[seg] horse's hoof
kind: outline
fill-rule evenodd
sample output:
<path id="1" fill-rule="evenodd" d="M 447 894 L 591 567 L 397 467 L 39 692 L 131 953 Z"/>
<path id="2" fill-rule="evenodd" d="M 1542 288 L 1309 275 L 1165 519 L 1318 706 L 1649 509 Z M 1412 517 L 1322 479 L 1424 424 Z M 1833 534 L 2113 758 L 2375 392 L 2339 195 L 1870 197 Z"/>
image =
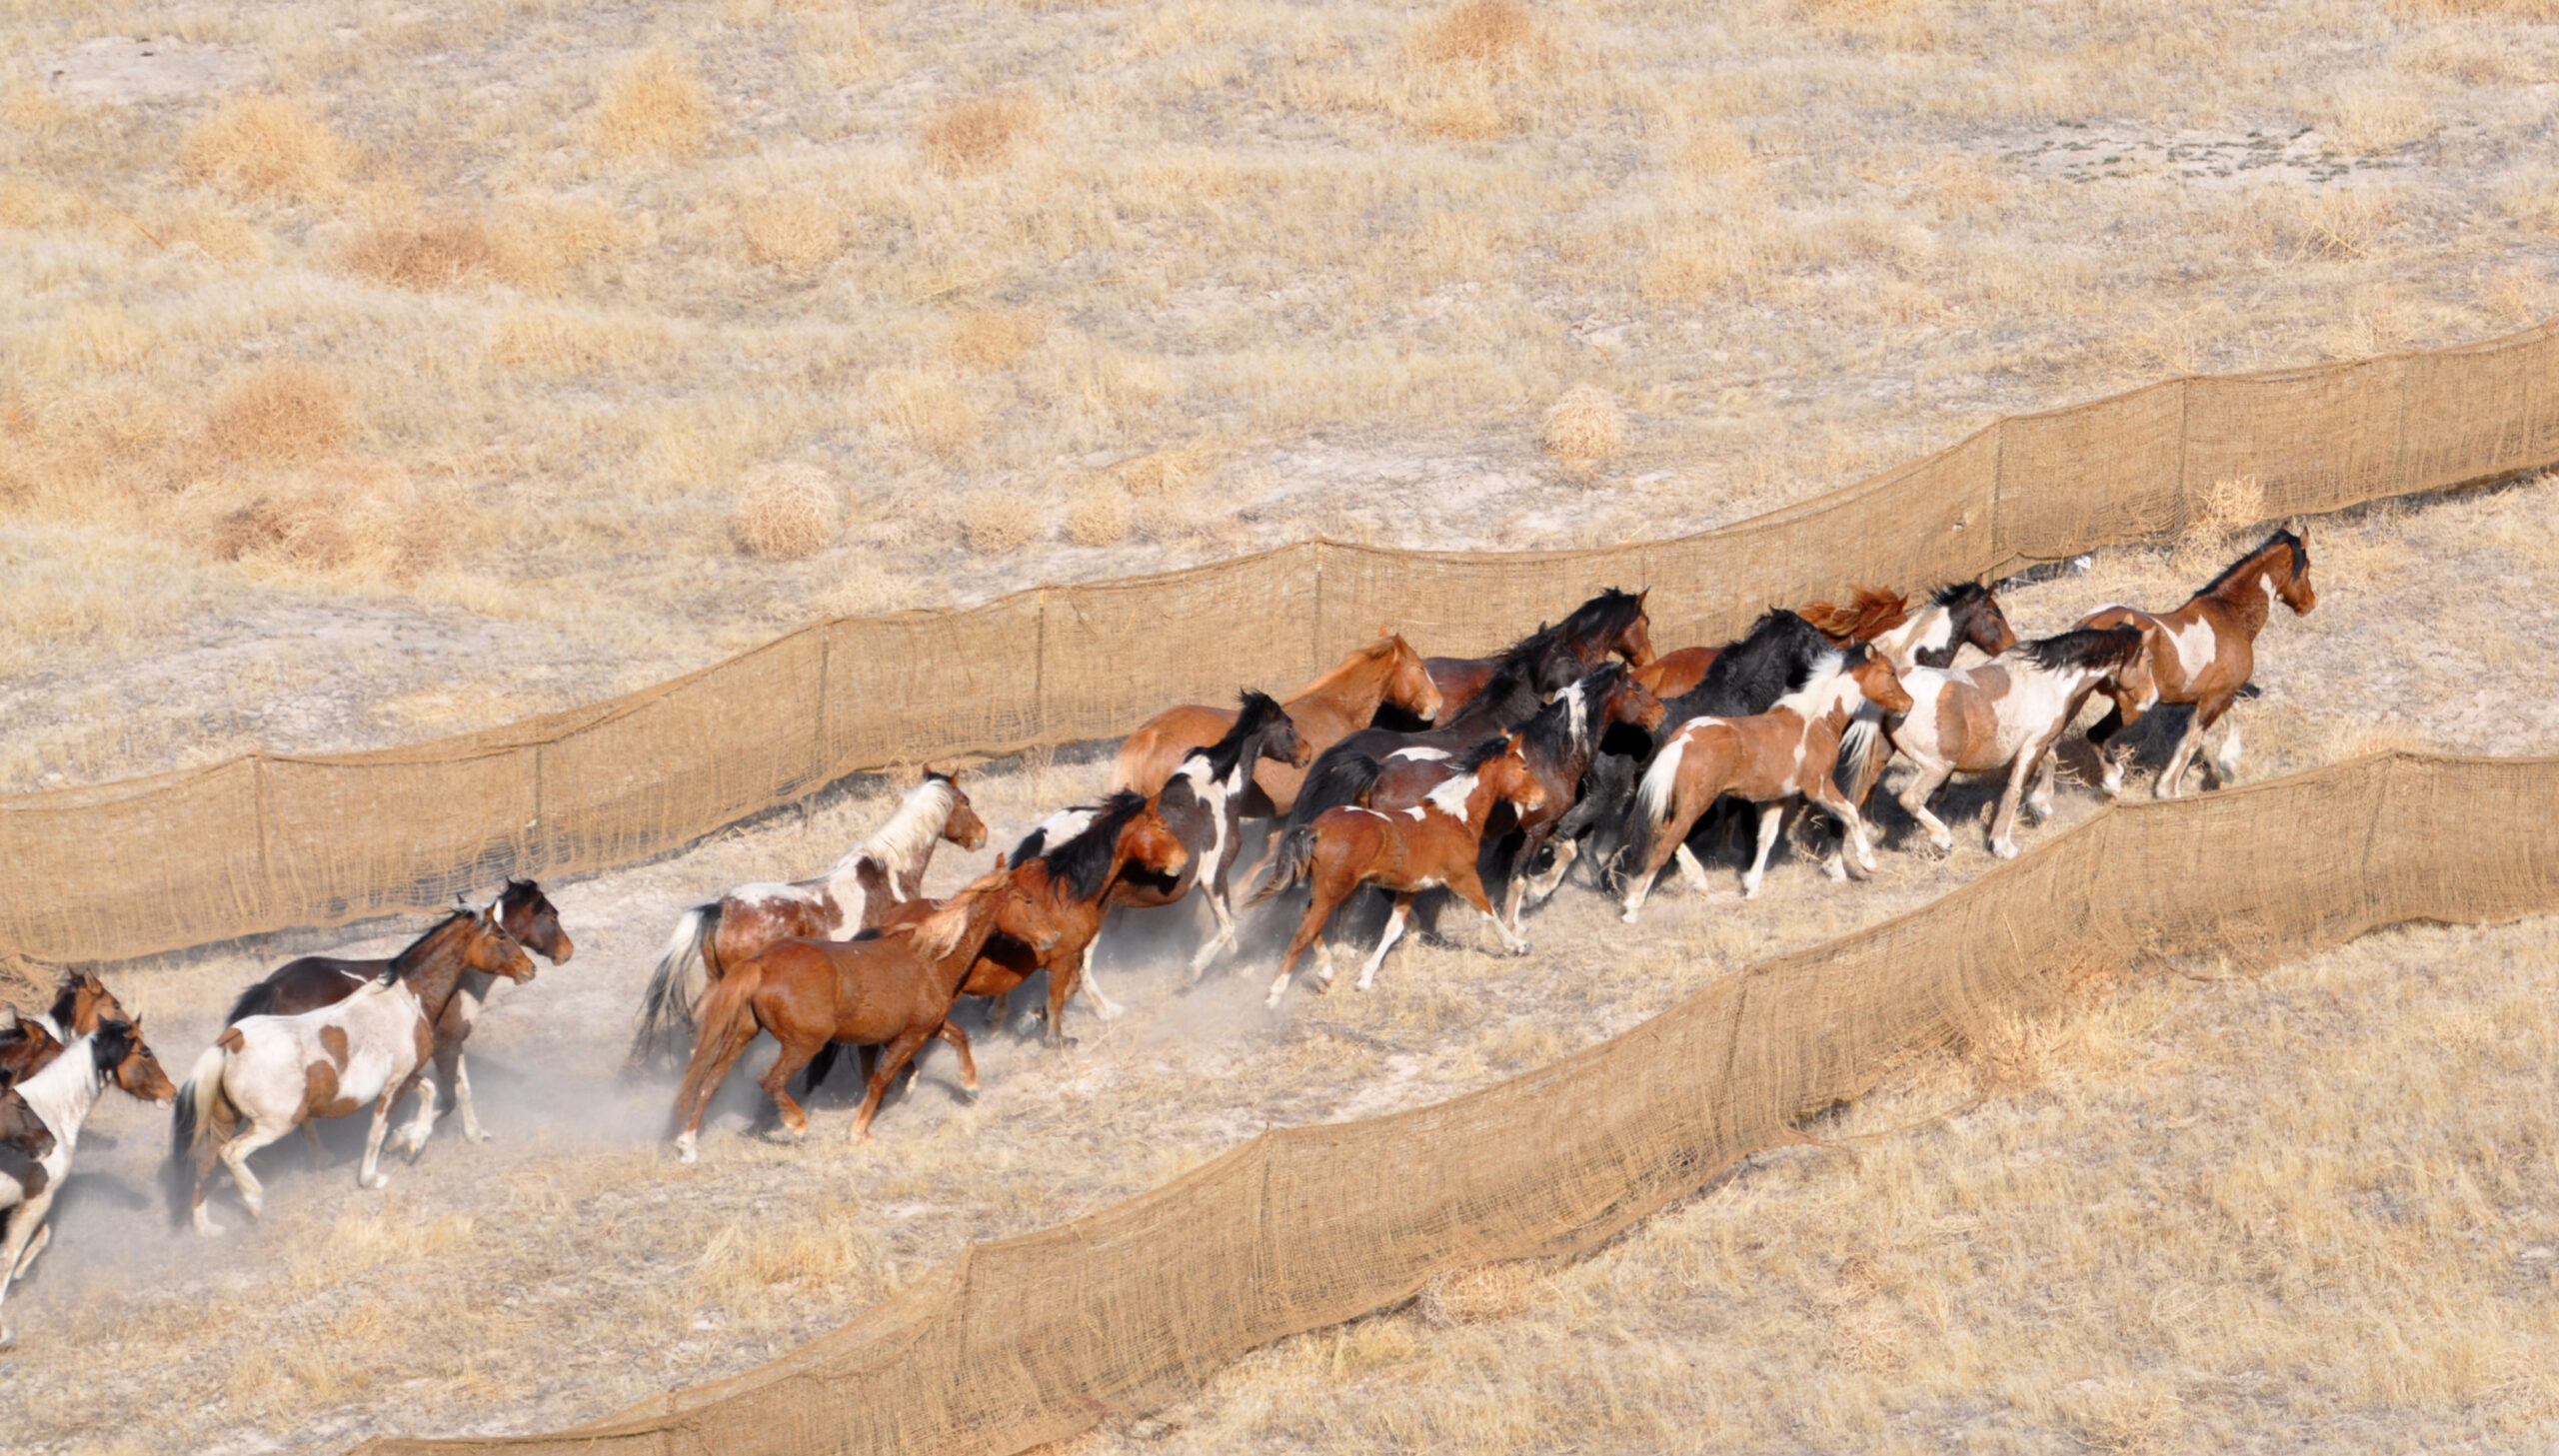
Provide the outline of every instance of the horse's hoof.
<path id="1" fill-rule="evenodd" d="M 2017 845 L 2011 841 L 1993 842 L 1990 848 L 1994 856 L 2001 859 L 2012 859 L 2018 856 L 2019 850 Z"/>
<path id="2" fill-rule="evenodd" d="M 14 1349 L 16 1343 L 16 1337 L 13 1329 L 0 1325 L 0 1350 Z"/>
<path id="3" fill-rule="evenodd" d="M 226 1226 L 208 1221 L 199 1221 L 194 1228 L 199 1237 L 213 1239 L 225 1236 L 228 1231 Z"/>
<path id="4" fill-rule="evenodd" d="M 377 1173 L 369 1179 L 363 1181 L 363 1186 L 369 1189 L 376 1190 L 387 1188 L 389 1181 L 387 1174 Z"/>
<path id="5" fill-rule="evenodd" d="M 691 1164 L 698 1160 L 698 1150 L 695 1138 L 690 1133 L 676 1139 L 675 1150 L 681 1163 Z"/>

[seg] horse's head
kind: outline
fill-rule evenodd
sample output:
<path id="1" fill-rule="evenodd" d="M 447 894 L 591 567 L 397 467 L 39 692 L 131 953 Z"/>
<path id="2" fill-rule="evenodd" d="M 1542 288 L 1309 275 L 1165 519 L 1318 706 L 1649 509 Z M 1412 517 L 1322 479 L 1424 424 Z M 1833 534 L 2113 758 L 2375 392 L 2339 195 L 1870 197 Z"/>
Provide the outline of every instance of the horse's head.
<path id="1" fill-rule="evenodd" d="M 2279 532 L 2268 544 L 2269 551 L 2281 546 L 2289 549 L 2268 565 L 2269 580 L 2273 581 L 2277 597 L 2298 616 L 2307 615 L 2316 605 L 2316 594 L 2310 578 L 2310 559 L 2303 539 L 2290 530 Z"/>
<path id="2" fill-rule="evenodd" d="M 1621 674 L 1609 687 L 1600 705 L 1600 720 L 1603 728 L 1616 725 L 1630 725 L 1648 731 L 1657 728 L 1666 711 L 1663 702 L 1631 672 Z"/>
<path id="3" fill-rule="evenodd" d="M 965 850 L 973 851 L 983 846 L 987 838 L 989 828 L 974 810 L 974 806 L 958 782 L 957 771 L 943 776 L 953 792 L 953 807 L 945 822 L 941 837 Z"/>
<path id="4" fill-rule="evenodd" d="M 1860 695 L 1888 714 L 1908 713 L 1915 703 L 1903 687 L 1890 662 L 1879 653 L 1860 648 L 1841 670 L 1851 679 Z"/>
<path id="5" fill-rule="evenodd" d="M 173 1103 L 177 1090 L 143 1037 L 139 1017 L 131 1021 L 116 1017 L 102 1022 L 94 1034 L 98 1068 L 126 1093 L 165 1108 Z"/>
<path id="6" fill-rule="evenodd" d="M 1966 582 L 1953 589 L 1953 598 L 1947 604 L 1951 619 L 1951 634 L 1954 641 L 1970 644 L 1988 656 L 1995 657 L 2015 646 L 2017 639 L 1993 593 L 1984 585 Z"/>
<path id="7" fill-rule="evenodd" d="M 498 900 L 499 917 L 508 934 L 524 946 L 557 964 L 568 962 L 574 953 L 574 942 L 561 925 L 557 909 L 535 880 L 509 878 Z"/>
<path id="8" fill-rule="evenodd" d="M 76 1036 L 94 1031 L 106 1020 L 131 1021 L 130 1015 L 95 972 L 83 970 L 67 976 L 60 986 L 51 1013 L 55 1021 L 67 1034 Z"/>
<path id="9" fill-rule="evenodd" d="M 1649 620 L 1645 605 L 1648 594 L 1648 589 L 1634 595 L 1632 611 L 1607 649 L 1623 659 L 1629 667 L 1643 667 L 1652 662 L 1655 656 L 1648 635 Z"/>
<path id="10" fill-rule="evenodd" d="M 520 942 L 510 933 L 493 902 L 490 906 L 470 912 L 470 922 L 465 930 L 461 956 L 462 964 L 469 969 L 497 975 L 521 983 L 535 979 L 537 967 Z"/>
<path id="11" fill-rule="evenodd" d="M 1423 659 L 1400 635 L 1381 627 L 1379 636 L 1385 641 L 1388 664 L 1382 700 L 1426 722 L 1435 722 L 1444 705 L 1442 694 L 1430 677 Z"/>
<path id="12" fill-rule="evenodd" d="M 1541 808 L 1545 801 L 1545 790 L 1524 755 L 1524 734 L 1514 731 L 1504 735 L 1500 749 L 1475 767 L 1479 780 L 1499 798 L 1506 799 L 1523 812 Z"/>
<path id="13" fill-rule="evenodd" d="M 1312 758 L 1312 748 L 1299 733 L 1281 705 L 1264 694 L 1248 692 L 1243 697 L 1242 720 L 1261 733 L 1260 757 L 1298 768 L 1306 767 Z"/>

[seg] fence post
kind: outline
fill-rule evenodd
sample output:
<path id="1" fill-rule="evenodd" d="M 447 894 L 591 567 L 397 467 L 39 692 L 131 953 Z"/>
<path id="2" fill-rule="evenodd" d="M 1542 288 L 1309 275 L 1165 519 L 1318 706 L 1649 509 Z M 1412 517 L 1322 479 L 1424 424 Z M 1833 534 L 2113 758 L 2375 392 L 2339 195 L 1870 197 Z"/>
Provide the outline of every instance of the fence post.
<path id="1" fill-rule="evenodd" d="M 834 621 L 830 620 L 816 629 L 820 636 L 821 648 L 815 739 L 813 749 L 811 787 L 822 785 L 832 779 L 831 693 L 830 687 L 832 644 Z"/>
<path id="2" fill-rule="evenodd" d="M 258 849 L 258 858 L 265 912 L 271 918 L 285 913 L 277 888 L 271 855 L 266 756 L 262 750 L 254 750 L 249 754 L 252 766 L 254 815 Z"/>

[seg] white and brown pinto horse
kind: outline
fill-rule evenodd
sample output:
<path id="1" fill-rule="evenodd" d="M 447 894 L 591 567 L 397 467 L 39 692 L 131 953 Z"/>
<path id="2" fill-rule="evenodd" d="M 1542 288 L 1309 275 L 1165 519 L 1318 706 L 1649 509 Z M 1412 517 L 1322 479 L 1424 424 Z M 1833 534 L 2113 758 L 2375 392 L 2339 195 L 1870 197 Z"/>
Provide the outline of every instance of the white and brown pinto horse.
<path id="1" fill-rule="evenodd" d="M 1859 812 L 1831 781 L 1843 733 L 1854 716 L 1868 703 L 1887 713 L 1908 711 L 1910 704 L 1890 663 L 1865 647 L 1824 653 L 1802 680 L 1764 713 L 1740 718 L 1702 717 L 1687 720 L 1657 750 L 1638 787 L 1628 843 L 1620 856 L 1626 866 L 1622 918 L 1634 921 L 1662 865 L 1676 857 L 1683 879 L 1701 892 L 1707 887 L 1703 870 L 1684 842 L 1691 828 L 1716 799 L 1727 793 L 1761 808 L 1755 855 L 1743 879 L 1744 898 L 1755 897 L 1786 807 L 1807 798 L 1841 821 L 1861 868 L 1872 870 L 1874 859 Z"/>
<path id="2" fill-rule="evenodd" d="M 23 1274 L 51 1236 L 46 1218 L 67 1174 L 83 1124 L 108 1085 L 166 1107 L 176 1093 L 135 1023 L 113 1018 L 69 1041 L 47 1064 L 16 1082 L 0 1101 L 0 1298 L 4 1300 L 10 1282 Z M 0 1349 L 14 1345 L 14 1333 L 0 1320 Z"/>
<path id="3" fill-rule="evenodd" d="M 1529 946 L 1494 909 L 1481 882 L 1477 862 L 1484 826 L 1495 803 L 1506 801 L 1523 814 L 1544 804 L 1544 790 L 1523 755 L 1518 732 L 1490 737 L 1454 761 L 1455 773 L 1411 807 L 1388 811 L 1359 806 L 1337 806 L 1286 832 L 1277 852 L 1275 868 L 1249 903 L 1259 904 L 1302 879 L 1311 887 L 1310 901 L 1266 1000 L 1276 1008 L 1283 997 L 1298 958 L 1317 941 L 1335 908 L 1362 884 L 1373 884 L 1391 894 L 1393 906 L 1385 931 L 1363 966 L 1355 988 L 1367 990 L 1384 957 L 1400 935 L 1415 897 L 1424 890 L 1446 887 L 1488 917 L 1513 953 L 1524 953 Z M 1328 987 L 1334 975 L 1328 943 L 1318 947 L 1318 986 Z"/>
<path id="4" fill-rule="evenodd" d="M 1170 878 L 1125 870 L 1110 890 L 1113 905 L 1141 908 L 1175 903 L 1195 891 L 1208 903 L 1215 922 L 1214 931 L 1192 958 L 1188 979 L 1194 983 L 1220 952 L 1233 949 L 1237 936 L 1229 880 L 1239 852 L 1244 803 L 1260 763 L 1273 763 L 1303 769 L 1313 754 L 1280 705 L 1264 694 L 1246 692 L 1234 727 L 1217 743 L 1191 751 L 1154 799 L 1159 816 L 1189 852 L 1184 867 Z M 1099 941 L 1088 952 L 1086 978 L 1098 1011 L 1108 1018 L 1119 1010 L 1105 995 L 1093 968 Z"/>
<path id="5" fill-rule="evenodd" d="M 895 907 L 919 896 L 936 845 L 946 840 L 970 851 L 983 846 L 987 832 L 956 776 L 927 770 L 923 783 L 908 791 L 892 817 L 821 876 L 800 881 L 747 883 L 683 912 L 644 990 L 640 1018 L 630 1052 L 633 1065 L 686 1056 L 694 1040 L 694 1009 L 705 990 L 732 967 L 786 938 L 848 940 L 864 929 L 877 927 Z"/>
<path id="6" fill-rule="evenodd" d="M 2158 704 L 2194 705 L 2192 720 L 2153 787 L 2156 797 L 2176 797 L 2203 737 L 2249 685 L 2254 671 L 2253 642 L 2280 602 L 2298 616 L 2307 615 L 2316 604 L 2307 549 L 2295 532 L 2278 531 L 2172 612 L 2153 614 L 2122 606 L 2103 607 L 2077 624 L 2085 628 L 2137 627 L 2149 647 Z M 2088 732 L 2104 763 L 2101 785 L 2110 798 L 2120 793 L 2124 763 L 2112 743 L 2122 728 L 2141 718 L 2141 708 L 2118 699 L 2113 709 Z M 2204 761 L 2207 788 L 2219 786 L 2235 775 L 2242 742 L 2235 724 L 2217 750 Z"/>
<path id="7" fill-rule="evenodd" d="M 1916 770 L 1896 799 L 1923 826 L 1938 852 L 1952 849 L 1952 833 L 1926 806 L 1931 796 L 1954 774 L 2005 774 L 2004 788 L 1989 829 L 1989 848 L 2001 859 L 2015 856 L 2014 822 L 2029 779 L 2037 782 L 2027 806 L 2036 823 L 2049 815 L 2053 761 L 2050 749 L 2077 718 L 2088 697 L 2100 690 L 2139 713 L 2156 702 L 2143 635 L 2125 626 L 2072 631 L 2018 646 L 1985 664 L 1964 670 L 1913 668 L 1898 675 L 1912 706 L 1883 720 L 1883 736 Z M 1849 774 L 1852 785 L 1871 784 L 1876 770 L 1855 762 Z"/>

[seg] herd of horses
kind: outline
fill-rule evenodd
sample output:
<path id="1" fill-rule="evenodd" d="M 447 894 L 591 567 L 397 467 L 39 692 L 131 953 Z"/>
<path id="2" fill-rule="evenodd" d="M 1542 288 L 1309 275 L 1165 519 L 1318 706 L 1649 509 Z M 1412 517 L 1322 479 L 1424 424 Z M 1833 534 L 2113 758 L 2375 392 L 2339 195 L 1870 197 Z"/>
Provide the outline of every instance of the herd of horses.
<path id="1" fill-rule="evenodd" d="M 1389 630 L 1285 702 L 1247 690 L 1236 710 L 1176 706 L 1141 726 L 1121 743 L 1105 798 L 1054 812 L 952 896 L 926 897 L 922 883 L 939 843 L 977 850 L 989 836 L 955 773 L 928 771 L 878 830 L 815 879 L 741 885 L 683 912 L 645 988 L 631 1055 L 634 1068 L 684 1061 L 673 1114 L 678 1155 L 693 1160 L 707 1107 L 739 1057 L 763 1034 L 781 1049 L 758 1081 L 793 1134 L 808 1130 L 791 1085 L 817 1086 L 846 1045 L 871 1061 L 853 1133 L 866 1137 L 886 1091 L 930 1040 L 953 1046 L 970 1092 L 978 1078 L 959 1003 L 983 997 L 993 1017 L 1015 989 L 1046 972 L 1045 1038 L 1063 1046 L 1066 1005 L 1082 989 L 1105 1019 L 1120 1013 L 1092 971 L 1111 910 L 1204 900 L 1212 929 L 1189 963 L 1190 983 L 1240 946 L 1236 879 L 1256 884 L 1245 907 L 1303 894 L 1267 1000 L 1278 1006 L 1310 948 L 1318 987 L 1333 980 L 1330 939 L 1364 888 L 1385 915 L 1355 983 L 1366 989 L 1410 921 L 1462 900 L 1516 953 L 1527 950 L 1524 919 L 1580 866 L 1631 922 L 1666 867 L 1700 890 L 1727 833 L 1745 829 L 1744 898 L 1754 896 L 1788 813 L 1809 803 L 1835 825 L 1835 842 L 1804 839 L 1834 878 L 1876 867 L 1866 803 L 1893 757 L 1911 765 L 1896 798 L 1939 853 L 1954 839 L 1928 805 L 1954 774 L 1997 781 L 1988 847 L 2013 856 L 2017 813 L 2049 814 L 2057 743 L 2096 696 L 2109 707 L 2088 732 L 2104 794 L 2121 791 L 2126 728 L 2163 704 L 2193 709 L 2154 788 L 2174 797 L 2210 731 L 2251 689 L 2254 640 L 2279 605 L 2305 615 L 2316 603 L 2301 537 L 2280 530 L 2171 612 L 2104 607 L 2056 635 L 2020 643 L 1989 587 L 1962 582 L 1917 599 L 1876 590 L 1766 614 L 1737 642 L 1654 653 L 1644 594 L 1609 590 L 1487 659 L 1425 659 Z M 217 1168 L 227 1170 L 252 1217 L 264 1203 L 250 1155 L 316 1121 L 373 1109 L 358 1182 L 377 1189 L 393 1113 L 414 1090 L 417 1107 L 392 1144 L 416 1157 L 451 1094 L 467 1138 L 485 1139 L 472 1104 L 464 1046 L 493 986 L 572 956 L 556 907 L 532 880 L 511 880 L 488 905 L 464 904 L 388 960 L 296 959 L 243 991 L 182 1084 L 165 1075 L 132 1017 L 92 973 L 66 977 L 50 1010 L 0 1023 L 0 1302 L 51 1236 L 47 1218 L 88 1113 L 109 1086 L 171 1108 L 170 1201 L 202 1234 L 220 1233 L 206 1206 Z M 2208 787 L 2236 772 L 2236 726 L 2201 763 Z M 1272 825 L 1262 861 L 1239 874 L 1249 820 Z"/>

